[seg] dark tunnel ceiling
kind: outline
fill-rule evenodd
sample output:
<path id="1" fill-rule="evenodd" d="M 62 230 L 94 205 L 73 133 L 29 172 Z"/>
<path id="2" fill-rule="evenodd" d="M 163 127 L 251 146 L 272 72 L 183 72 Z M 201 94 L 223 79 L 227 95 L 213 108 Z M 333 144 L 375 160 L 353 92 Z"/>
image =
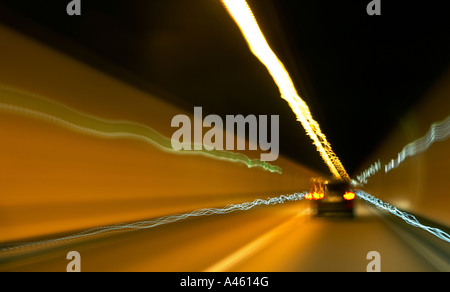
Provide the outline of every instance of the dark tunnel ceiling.
<path id="1" fill-rule="evenodd" d="M 196 106 L 203 106 L 205 114 L 280 114 L 280 150 L 282 154 L 317 170 L 327 172 L 327 169 L 285 101 L 281 100 L 277 88 L 265 69 L 251 54 L 239 31 L 218 0 L 164 0 L 82 1 L 82 17 L 68 17 L 65 12 L 68 1 L 54 0 L 38 1 L 0 0 L 0 21 L 94 66 L 148 91 L 190 111 Z M 366 13 L 367 1 L 324 1 L 248 0 L 271 46 L 285 64 L 302 96 L 307 102 L 333 147 L 350 174 L 365 160 L 404 113 L 416 103 L 449 65 L 450 35 L 448 17 L 442 1 L 383 1 L 382 16 L 370 18 Z"/>

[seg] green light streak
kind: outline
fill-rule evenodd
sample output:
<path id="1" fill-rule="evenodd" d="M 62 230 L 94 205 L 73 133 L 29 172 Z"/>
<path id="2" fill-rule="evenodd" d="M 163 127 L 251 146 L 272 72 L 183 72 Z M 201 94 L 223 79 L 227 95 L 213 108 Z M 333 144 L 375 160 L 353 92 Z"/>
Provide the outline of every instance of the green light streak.
<path id="1" fill-rule="evenodd" d="M 161 151 L 176 155 L 193 155 L 202 156 L 217 160 L 243 164 L 250 168 L 260 168 L 269 172 L 282 174 L 282 168 L 256 159 L 251 159 L 245 155 L 228 151 L 208 150 L 178 151 L 172 150 L 171 140 L 150 127 L 127 121 L 115 121 L 107 120 L 76 111 L 65 106 L 38 96 L 3 86 L 0 86 L 0 111 L 11 113 L 45 121 L 79 133 L 106 139 L 129 139 L 141 141 L 151 145 Z"/>

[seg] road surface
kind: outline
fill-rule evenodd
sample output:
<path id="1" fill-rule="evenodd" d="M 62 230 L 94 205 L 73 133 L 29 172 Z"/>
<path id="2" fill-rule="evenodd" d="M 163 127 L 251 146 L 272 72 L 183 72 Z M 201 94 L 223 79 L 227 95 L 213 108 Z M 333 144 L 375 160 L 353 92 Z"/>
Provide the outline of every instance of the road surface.
<path id="1" fill-rule="evenodd" d="M 42 252 L 0 261 L 0 271 L 65 271 L 69 262 L 66 258 L 67 253 L 74 250 L 81 254 L 81 271 L 162 271 L 187 272 L 210 271 L 263 272 L 357 271 L 365 272 L 370 260 L 365 259 L 370 251 L 376 251 L 381 255 L 381 271 L 435 271 L 435 267 L 414 249 L 363 202 L 358 201 L 356 219 L 332 218 L 315 218 L 311 213 L 310 202 L 302 201 L 283 205 L 258 207 L 249 211 L 240 211 L 230 214 L 189 219 L 150 229 L 93 239 L 71 245 L 51 248 Z"/>

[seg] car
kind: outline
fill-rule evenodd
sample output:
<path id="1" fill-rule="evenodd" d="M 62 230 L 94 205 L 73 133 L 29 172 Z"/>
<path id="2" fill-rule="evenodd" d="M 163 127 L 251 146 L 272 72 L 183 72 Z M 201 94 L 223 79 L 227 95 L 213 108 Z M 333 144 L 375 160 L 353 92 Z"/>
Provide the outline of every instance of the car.
<path id="1" fill-rule="evenodd" d="M 311 182 L 311 190 L 305 197 L 305 198 L 314 202 L 316 211 L 315 213 L 317 217 L 332 216 L 354 218 L 354 202 L 356 195 L 351 188 L 350 182 L 344 181 L 343 180 L 315 178 Z"/>

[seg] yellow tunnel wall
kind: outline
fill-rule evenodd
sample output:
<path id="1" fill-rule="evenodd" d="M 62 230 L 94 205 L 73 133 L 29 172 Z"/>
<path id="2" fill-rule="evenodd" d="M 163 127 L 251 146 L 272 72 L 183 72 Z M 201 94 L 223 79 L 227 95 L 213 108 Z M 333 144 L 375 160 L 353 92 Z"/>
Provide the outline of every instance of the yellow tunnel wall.
<path id="1" fill-rule="evenodd" d="M 318 174 L 283 157 L 272 163 L 283 168 L 283 174 L 271 173 L 260 168 L 249 168 L 244 165 L 197 156 L 183 156 L 164 152 L 143 142 L 123 139 L 104 139 L 75 132 L 45 121 L 11 113 L 0 112 L 0 132 L 2 136 L 0 147 L 0 242 L 11 242 L 113 224 L 136 221 L 209 207 L 220 207 L 229 204 L 299 192 L 308 188 L 309 178 Z M 171 126 L 171 119 L 178 114 L 193 116 L 163 101 L 7 28 L 0 25 L 0 85 L 32 93 L 62 104 L 80 112 L 105 119 L 136 122 L 153 128 L 169 139 L 175 130 Z M 258 158 L 260 153 L 244 152 L 249 157 Z"/>
<path id="2" fill-rule="evenodd" d="M 379 146 L 375 152 L 360 169 L 360 173 L 374 163 L 380 160 L 382 169 L 375 175 L 368 179 L 368 184 L 362 188 L 373 195 L 391 203 L 396 206 L 436 221 L 442 224 L 450 225 L 450 192 L 449 187 L 450 175 L 450 139 L 435 142 L 428 150 L 416 156 L 408 158 L 397 168 L 385 173 L 385 166 L 400 153 L 405 146 L 425 136 L 431 128 L 432 124 L 444 121 L 450 114 L 450 70 L 447 70 L 425 95 L 418 104 L 404 116 L 399 119 L 399 123 Z M 364 117 L 360 120 L 367 123 L 367 130 L 370 131 L 370 126 L 383 117 L 382 115 L 373 117 Z"/>

